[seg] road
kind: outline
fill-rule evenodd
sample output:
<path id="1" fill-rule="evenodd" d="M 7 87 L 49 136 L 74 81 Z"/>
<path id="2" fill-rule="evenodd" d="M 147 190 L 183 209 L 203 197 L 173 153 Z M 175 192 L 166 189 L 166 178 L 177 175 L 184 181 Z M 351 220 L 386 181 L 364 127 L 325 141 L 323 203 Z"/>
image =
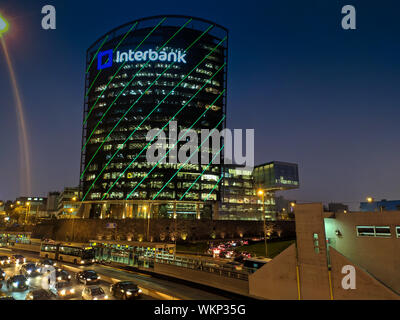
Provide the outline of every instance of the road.
<path id="1" fill-rule="evenodd" d="M 120 281 L 129 280 L 144 288 L 157 292 L 163 293 L 174 297 L 178 299 L 187 300 L 223 300 L 227 299 L 226 297 L 221 295 L 198 288 L 194 285 L 189 286 L 178 282 L 159 279 L 146 274 L 123 270 L 107 266 L 96 264 L 88 266 L 77 266 L 64 263 L 67 270 L 72 274 L 75 274 L 71 270 L 81 269 L 82 270 L 94 270 L 101 276 L 107 279 L 112 278 Z M 0 248 L 0 255 L 4 255 L 21 254 L 29 260 L 36 261 L 39 257 L 39 255 L 35 253 L 15 250 L 11 250 L 7 248 Z M 106 282 L 103 279 L 100 284 L 107 293 L 109 292 L 109 286 L 111 281 Z M 3 268 L 7 275 L 17 272 L 18 271 L 12 268 L 8 269 L 9 268 Z M 80 293 L 84 287 L 76 284 L 77 286 L 76 291 Z M 151 299 L 151 295 L 143 295 L 143 299 Z M 34 280 L 32 282 L 32 286 L 36 285 Z M 22 294 L 22 296 L 28 292 Z"/>
<path id="2" fill-rule="evenodd" d="M 29 289 L 24 291 L 15 291 L 11 289 L 7 289 L 6 281 L 0 281 L 1 291 L 12 297 L 16 300 L 25 300 L 26 296 L 29 291 L 40 289 L 42 288 L 42 283 L 43 277 L 41 275 L 37 276 L 28 278 L 29 284 Z M 72 278 L 70 283 L 75 290 L 76 294 L 64 300 L 82 300 L 81 294 L 85 286 L 77 281 L 75 278 L 76 273 L 73 272 L 69 272 Z M 12 264 L 9 266 L 3 266 L 2 269 L 6 274 L 7 279 L 14 275 L 18 275 L 20 267 L 19 265 Z M 109 289 L 110 287 L 110 283 L 101 279 L 98 284 L 104 291 L 108 296 L 110 300 L 115 300 L 110 293 Z M 153 300 L 153 298 L 147 295 L 142 295 L 140 299 L 149 300 Z M 26 262 L 34 262 L 28 258 Z"/>

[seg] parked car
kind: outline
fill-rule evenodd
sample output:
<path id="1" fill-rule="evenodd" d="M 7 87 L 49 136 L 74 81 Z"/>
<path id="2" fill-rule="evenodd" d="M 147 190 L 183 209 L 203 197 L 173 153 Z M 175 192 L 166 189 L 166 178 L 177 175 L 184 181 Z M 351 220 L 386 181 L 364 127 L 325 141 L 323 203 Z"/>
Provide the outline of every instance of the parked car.
<path id="1" fill-rule="evenodd" d="M 85 300 L 106 300 L 109 298 L 101 287 L 96 285 L 94 286 L 86 286 L 82 292 L 82 299 Z"/>
<path id="2" fill-rule="evenodd" d="M 16 276 L 9 277 L 6 282 L 7 289 L 10 290 L 26 290 L 29 288 L 28 285 L 28 279 L 23 275 L 14 275 Z"/>
<path id="3" fill-rule="evenodd" d="M 25 299 L 26 300 L 56 300 L 56 298 L 53 293 L 44 289 L 39 289 L 37 290 L 29 291 Z"/>
<path id="4" fill-rule="evenodd" d="M 130 299 L 134 299 L 140 297 L 142 291 L 137 285 L 130 281 L 123 281 L 112 284 L 110 287 L 110 291 L 113 296 L 119 299 L 127 300 Z"/>
<path id="5" fill-rule="evenodd" d="M 85 271 L 78 272 L 76 275 L 76 279 L 80 282 L 85 284 L 85 285 L 89 284 L 93 284 L 98 282 L 100 278 L 97 273 L 93 270 L 83 270 Z"/>

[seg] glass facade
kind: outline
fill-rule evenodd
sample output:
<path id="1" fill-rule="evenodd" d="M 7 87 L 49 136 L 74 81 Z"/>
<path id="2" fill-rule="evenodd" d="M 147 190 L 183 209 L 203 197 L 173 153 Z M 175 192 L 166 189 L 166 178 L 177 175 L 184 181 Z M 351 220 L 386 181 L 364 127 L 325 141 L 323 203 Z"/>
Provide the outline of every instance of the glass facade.
<path id="1" fill-rule="evenodd" d="M 269 190 L 285 190 L 290 189 L 299 188 L 299 184 L 298 165 L 294 163 L 280 162 L 275 161 L 260 165 L 255 167 L 253 173 L 255 181 L 256 187 Z"/>
<path id="2" fill-rule="evenodd" d="M 204 201 L 221 199 L 219 186 L 213 189 L 222 172 L 221 164 L 206 165 L 192 163 L 200 153 L 192 152 L 193 156 L 189 162 L 175 165 L 177 155 L 182 145 L 188 141 L 188 137 L 179 138 L 178 134 L 190 128 L 199 134 L 202 129 L 223 129 L 225 125 L 227 41 L 227 30 L 212 23 L 188 17 L 167 16 L 138 20 L 115 29 L 98 40 L 87 52 L 86 94 L 83 121 L 82 152 L 80 185 L 83 201 L 131 200 Z M 160 163 L 147 162 L 146 153 L 154 141 L 163 146 L 168 154 Z M 153 142 L 146 136 L 151 129 L 162 129 Z M 177 127 L 173 127 L 172 121 L 177 121 Z M 165 208 L 166 216 L 171 209 Z M 190 212 L 195 213 L 193 207 Z"/>

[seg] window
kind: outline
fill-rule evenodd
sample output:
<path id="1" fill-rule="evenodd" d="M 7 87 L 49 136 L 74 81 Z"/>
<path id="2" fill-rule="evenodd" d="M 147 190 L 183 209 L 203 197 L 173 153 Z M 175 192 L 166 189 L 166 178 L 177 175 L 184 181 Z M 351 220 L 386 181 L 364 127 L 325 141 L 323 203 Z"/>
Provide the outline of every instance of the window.
<path id="1" fill-rule="evenodd" d="M 362 237 L 391 237 L 391 235 L 390 226 L 357 226 L 356 228 L 357 232 L 357 236 Z M 395 229 L 398 237 L 399 237 L 399 234 L 400 230 Z"/>
<path id="2" fill-rule="evenodd" d="M 357 235 L 360 236 L 375 236 L 375 232 L 374 227 L 364 226 L 357 226 Z"/>
<path id="3" fill-rule="evenodd" d="M 397 238 L 400 238 L 400 226 L 396 226 L 396 234 Z"/>
<path id="4" fill-rule="evenodd" d="M 317 233 L 314 233 L 313 235 L 314 247 L 315 253 L 319 254 L 320 253 L 319 244 L 319 237 Z"/>
<path id="5" fill-rule="evenodd" d="M 376 226 L 375 229 L 375 235 L 381 237 L 391 237 L 390 227 L 388 226 Z"/>

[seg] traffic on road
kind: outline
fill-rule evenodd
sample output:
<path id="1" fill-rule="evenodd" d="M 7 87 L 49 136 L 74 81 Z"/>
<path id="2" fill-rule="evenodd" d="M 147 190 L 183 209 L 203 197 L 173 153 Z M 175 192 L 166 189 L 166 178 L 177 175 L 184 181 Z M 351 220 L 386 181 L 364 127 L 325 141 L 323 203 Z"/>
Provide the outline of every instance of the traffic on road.
<path id="1" fill-rule="evenodd" d="M 123 281 L 114 283 L 110 283 L 102 279 L 99 274 L 88 266 L 83 270 L 75 273 L 66 269 L 65 264 L 48 259 L 42 259 L 38 261 L 34 261 L 21 255 L 14 255 L 10 256 L 2 255 L 0 261 L 0 300 L 117 300 L 140 299 L 150 299 L 150 297 L 143 294 L 141 289 L 132 281 Z"/>

